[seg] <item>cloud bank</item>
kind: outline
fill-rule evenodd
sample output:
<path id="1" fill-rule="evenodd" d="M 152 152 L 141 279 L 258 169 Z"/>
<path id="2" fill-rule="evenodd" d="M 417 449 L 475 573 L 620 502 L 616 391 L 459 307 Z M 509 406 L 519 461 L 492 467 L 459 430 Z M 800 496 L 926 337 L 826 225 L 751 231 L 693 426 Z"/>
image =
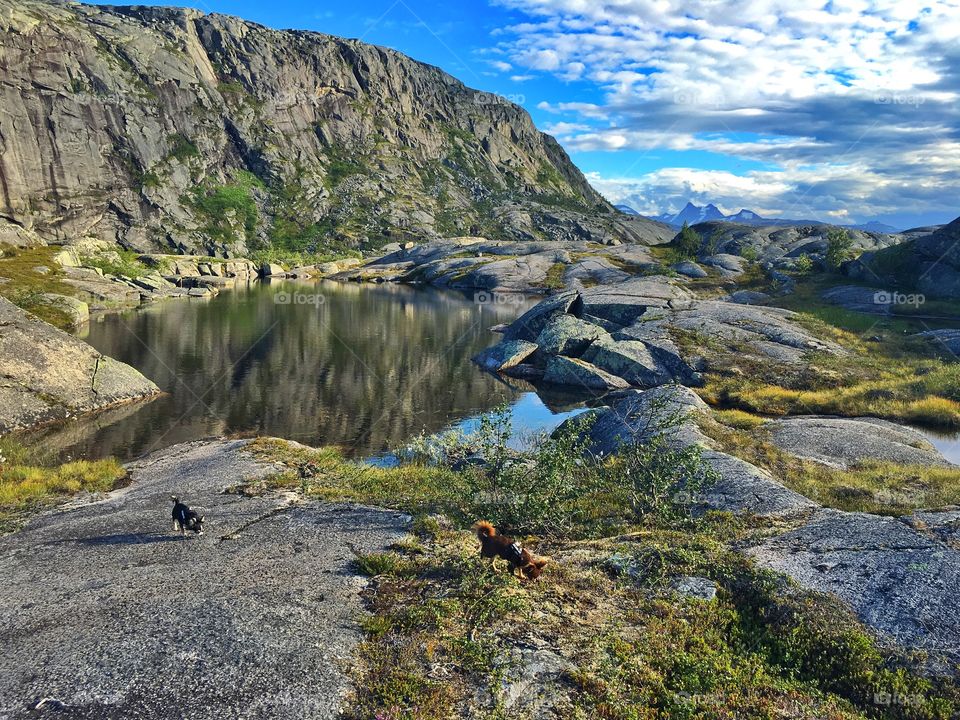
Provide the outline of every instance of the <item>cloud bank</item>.
<path id="1" fill-rule="evenodd" d="M 712 200 L 733 210 L 748 202 L 757 211 L 780 215 L 859 220 L 899 213 L 960 215 L 960 1 L 936 2 L 836 0 L 828 2 L 761 0 L 748 3 L 647 0 L 499 0 L 502 5 L 524 14 L 530 20 L 500 30 L 497 51 L 521 74 L 547 74 L 567 83 L 586 83 L 596 88 L 597 102 L 542 103 L 539 108 L 557 117 L 550 130 L 572 151 L 632 151 L 641 157 L 662 152 L 706 153 L 729 160 L 729 170 L 705 170 L 695 164 L 615 177 L 592 175 L 593 182 L 614 201 L 628 201 L 643 213 L 677 209 L 688 199 Z M 736 164 L 755 168 L 737 172 Z"/>

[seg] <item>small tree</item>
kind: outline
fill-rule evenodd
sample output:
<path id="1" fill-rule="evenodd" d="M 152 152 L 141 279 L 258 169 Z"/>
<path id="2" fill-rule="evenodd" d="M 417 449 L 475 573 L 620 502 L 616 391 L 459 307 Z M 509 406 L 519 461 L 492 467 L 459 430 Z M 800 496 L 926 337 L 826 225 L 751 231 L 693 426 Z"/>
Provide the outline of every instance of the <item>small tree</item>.
<path id="1" fill-rule="evenodd" d="M 696 257 L 700 251 L 702 243 L 702 238 L 696 231 L 692 229 L 686 221 L 685 221 L 679 234 L 675 242 L 678 252 L 685 257 Z"/>
<path id="2" fill-rule="evenodd" d="M 832 269 L 837 269 L 847 260 L 851 258 L 853 241 L 848 231 L 841 228 L 831 228 L 827 234 L 827 247 L 825 259 L 828 266 Z"/>
<path id="3" fill-rule="evenodd" d="M 813 268 L 813 262 L 811 258 L 808 254 L 804 253 L 797 258 L 795 265 L 795 269 L 798 274 L 803 275 L 809 274 Z"/>

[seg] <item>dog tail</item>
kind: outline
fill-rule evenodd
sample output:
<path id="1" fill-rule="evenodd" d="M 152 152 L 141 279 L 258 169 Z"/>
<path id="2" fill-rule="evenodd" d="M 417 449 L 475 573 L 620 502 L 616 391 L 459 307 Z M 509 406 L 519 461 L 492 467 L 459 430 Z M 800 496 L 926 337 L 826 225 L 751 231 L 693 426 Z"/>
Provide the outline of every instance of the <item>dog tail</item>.
<path id="1" fill-rule="evenodd" d="M 180 499 L 178 496 L 172 495 L 171 494 L 171 499 L 174 504 L 178 504 L 180 503 Z"/>
<path id="2" fill-rule="evenodd" d="M 473 525 L 473 529 L 476 533 L 478 537 L 494 537 L 497 533 L 495 528 L 489 521 L 479 521 Z"/>

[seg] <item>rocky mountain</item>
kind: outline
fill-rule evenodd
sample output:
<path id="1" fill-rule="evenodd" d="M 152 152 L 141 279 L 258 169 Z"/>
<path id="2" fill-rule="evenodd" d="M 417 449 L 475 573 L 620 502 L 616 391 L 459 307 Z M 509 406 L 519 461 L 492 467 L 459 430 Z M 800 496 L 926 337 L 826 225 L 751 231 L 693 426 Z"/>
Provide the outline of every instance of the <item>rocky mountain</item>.
<path id="1" fill-rule="evenodd" d="M 0 239 L 21 243 L 33 238 L 61 244 L 85 237 L 103 238 L 140 251 L 163 249 L 224 256 L 272 245 L 292 250 L 378 246 L 388 241 L 467 234 L 517 240 L 665 241 L 672 233 L 662 225 L 618 213 L 590 185 L 553 138 L 538 131 L 525 110 L 495 95 L 470 89 L 446 73 L 388 49 L 313 32 L 279 31 L 226 16 L 173 8 L 92 6 L 27 0 L 0 0 Z"/>
<path id="2" fill-rule="evenodd" d="M 664 214 L 654 217 L 654 219 L 672 226 L 680 227 L 685 223 L 692 225 L 713 220 L 719 220 L 725 218 L 724 214 L 713 204 L 709 204 L 703 207 L 695 205 L 688 201 L 686 205 L 679 213 L 673 214 Z"/>
<path id="3" fill-rule="evenodd" d="M 680 213 L 656 215 L 655 219 L 677 228 L 681 227 L 684 222 L 693 225 L 698 223 L 719 220 L 747 225 L 766 226 L 794 226 L 829 225 L 829 223 L 815 220 L 776 218 L 764 217 L 753 211 L 745 208 L 732 215 L 724 215 L 715 205 L 711 204 L 701 207 L 688 202 Z M 898 228 L 875 221 L 865 223 L 839 226 L 854 230 L 860 230 L 868 232 L 889 234 L 899 232 Z"/>

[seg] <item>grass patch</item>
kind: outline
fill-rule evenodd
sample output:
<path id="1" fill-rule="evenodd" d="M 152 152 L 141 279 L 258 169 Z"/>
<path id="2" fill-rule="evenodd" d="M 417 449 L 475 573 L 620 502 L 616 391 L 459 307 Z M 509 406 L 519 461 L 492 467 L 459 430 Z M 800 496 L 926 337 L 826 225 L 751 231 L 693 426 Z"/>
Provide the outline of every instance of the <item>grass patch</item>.
<path id="1" fill-rule="evenodd" d="M 750 356 L 735 345 L 697 334 L 677 332 L 674 339 L 693 354 L 704 348 L 709 351 L 710 367 L 701 396 L 714 407 L 733 408 L 761 415 L 830 414 L 850 417 L 868 415 L 937 429 L 954 430 L 960 428 L 960 364 L 939 359 L 935 346 L 912 336 L 918 329 L 904 319 L 865 318 L 862 314 L 820 304 L 797 316 L 797 322 L 816 336 L 836 343 L 848 351 L 841 355 L 810 352 L 802 364 L 778 363 L 767 358 Z"/>
<path id="2" fill-rule="evenodd" d="M 60 248 L 53 246 L 45 246 L 29 248 L 18 248 L 4 244 L 0 248 L 0 295 L 19 307 L 41 319 L 61 329 L 68 330 L 72 328 L 73 317 L 61 308 L 48 302 L 42 297 L 46 292 L 74 296 L 75 288 L 63 282 L 64 274 L 59 264 L 53 258 Z"/>
<path id="3" fill-rule="evenodd" d="M 564 263 L 556 262 L 549 268 L 545 277 L 541 284 L 545 288 L 552 290 L 560 290 L 565 287 L 564 280 L 564 274 L 566 270 L 566 266 Z"/>
<path id="4" fill-rule="evenodd" d="M 139 254 L 135 251 L 118 248 L 93 256 L 86 256 L 80 259 L 83 265 L 89 267 L 98 268 L 105 274 L 134 278 L 140 277 L 149 273 L 151 269 L 138 258 Z"/>
<path id="5" fill-rule="evenodd" d="M 355 564 L 362 573 L 369 576 L 378 576 L 387 575 L 401 577 L 408 575 L 412 572 L 412 564 L 397 553 L 391 552 L 376 552 L 356 555 Z"/>
<path id="6" fill-rule="evenodd" d="M 512 683 L 529 672 L 516 655 L 518 647 L 541 647 L 552 659 L 554 670 L 536 680 L 560 717 L 655 718 L 663 717 L 948 718 L 959 707 L 956 687 L 938 685 L 905 670 L 907 658 L 882 649 L 845 607 L 827 597 L 801 591 L 778 576 L 759 570 L 733 547 L 772 530 L 771 521 L 713 513 L 696 520 L 671 503 L 680 481 L 696 481 L 698 456 L 672 456 L 654 445 L 596 465 L 584 461 L 577 425 L 524 453 L 503 450 L 508 430 L 494 415 L 483 420 L 477 437 L 413 443 L 409 463 L 393 468 L 375 468 L 344 461 L 335 450 L 315 450 L 273 439 L 258 439 L 247 446 L 256 454 L 289 466 L 270 482 L 303 487 L 312 496 L 375 503 L 415 513 L 415 537 L 388 551 L 357 557 L 357 566 L 373 578 L 366 597 L 372 615 L 362 622 L 366 637 L 358 652 L 348 718 L 522 717 L 530 708 L 509 705 Z M 478 557 L 478 543 L 466 526 L 484 516 L 508 530 L 516 528 L 528 548 L 552 559 L 539 582 L 522 582 L 508 572 L 495 572 Z M 704 577 L 718 588 L 713 601 L 680 596 L 671 589 L 677 577 Z M 760 420 L 741 411 L 720 415 L 746 431 L 717 425 L 743 443 L 756 433 Z M 455 472 L 448 467 L 479 450 L 487 462 Z M 877 704 L 876 697 L 893 695 L 918 699 L 905 707 Z"/>
<path id="7" fill-rule="evenodd" d="M 914 676 L 898 665 L 898 658 L 882 650 L 843 606 L 827 597 L 790 588 L 774 575 L 755 570 L 747 559 L 729 549 L 728 540 L 750 530 L 723 515 L 711 515 L 697 532 L 680 532 L 664 527 L 647 527 L 625 536 L 580 543 L 560 539 L 536 547 L 554 559 L 537 583 L 522 583 L 505 572 L 495 573 L 477 558 L 477 541 L 468 533 L 446 529 L 422 539 L 419 553 L 409 558 L 412 570 L 408 577 L 378 576 L 368 598 L 373 616 L 364 622 L 366 638 L 360 648 L 354 692 L 346 718 L 523 717 L 530 708 L 507 704 L 512 684 L 527 672 L 510 649 L 519 646 L 544 648 L 556 667 L 535 681 L 559 717 L 615 719 L 721 717 L 780 718 L 949 718 L 957 704 L 957 689 Z M 670 590 L 673 579 L 692 575 L 708 578 L 717 585 L 717 599 L 706 601 L 677 595 Z M 907 707 L 877 705 L 878 696 L 911 697 Z"/>
<path id="8" fill-rule="evenodd" d="M 37 465 L 30 451 L 8 439 L 0 440 L 0 531 L 11 531 L 17 528 L 30 514 L 50 506 L 64 497 L 81 491 L 104 492 L 120 486 L 127 477 L 126 471 L 116 459 L 93 461 L 76 461 L 54 466 Z"/>

